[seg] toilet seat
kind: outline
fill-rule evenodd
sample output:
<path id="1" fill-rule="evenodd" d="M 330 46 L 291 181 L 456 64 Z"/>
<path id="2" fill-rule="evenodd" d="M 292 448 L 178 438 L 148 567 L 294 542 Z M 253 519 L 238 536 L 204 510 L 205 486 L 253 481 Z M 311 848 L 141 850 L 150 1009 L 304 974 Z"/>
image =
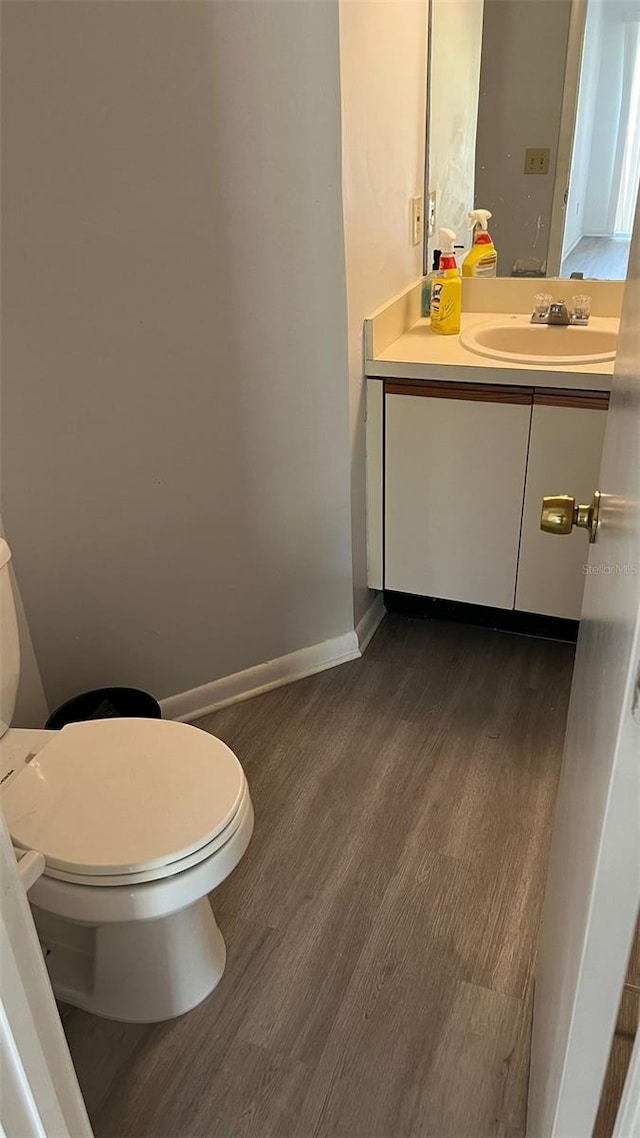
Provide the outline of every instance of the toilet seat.
<path id="1" fill-rule="evenodd" d="M 33 906 L 74 922 L 97 925 L 163 918 L 208 895 L 220 885 L 235 868 L 246 850 L 253 832 L 254 818 L 250 794 L 248 792 L 239 813 L 239 824 L 233 835 L 211 856 L 204 859 L 190 868 L 129 887 L 125 885 L 108 888 L 100 887 L 103 878 L 96 877 L 90 884 L 67 881 L 45 874 L 36 881 L 29 891 L 29 900 Z"/>
<path id="2" fill-rule="evenodd" d="M 161 720 L 115 719 L 68 725 L 28 763 L 3 791 L 3 809 L 14 846 L 42 851 L 46 862 L 45 874 L 70 883 L 98 885 L 131 885 L 179 873 L 221 849 L 238 827 L 243 799 L 248 793 L 245 776 L 235 754 L 220 740 L 190 725 Z"/>
<path id="3" fill-rule="evenodd" d="M 187 856 L 154 868 L 117 875 L 97 874 L 61 870 L 49 865 L 45 866 L 44 876 L 71 884 L 90 886 L 130 886 L 147 882 L 159 881 L 164 878 L 181 873 L 185 870 L 196 866 L 224 848 L 242 824 L 249 796 L 248 784 L 246 782 L 237 813 L 227 827 L 209 842 Z"/>

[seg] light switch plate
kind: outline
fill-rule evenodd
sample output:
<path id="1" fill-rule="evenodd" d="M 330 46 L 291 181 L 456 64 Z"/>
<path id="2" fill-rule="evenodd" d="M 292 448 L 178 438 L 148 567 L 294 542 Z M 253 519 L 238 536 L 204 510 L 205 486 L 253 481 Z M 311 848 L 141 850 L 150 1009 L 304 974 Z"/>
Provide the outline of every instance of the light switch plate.
<path id="1" fill-rule="evenodd" d="M 411 242 L 414 246 L 419 244 L 423 241 L 424 223 L 424 199 L 422 195 L 413 196 L 410 203 L 411 229 Z"/>
<path id="2" fill-rule="evenodd" d="M 548 174 L 550 167 L 550 148 L 527 148 L 525 152 L 525 157 L 524 174 Z"/>

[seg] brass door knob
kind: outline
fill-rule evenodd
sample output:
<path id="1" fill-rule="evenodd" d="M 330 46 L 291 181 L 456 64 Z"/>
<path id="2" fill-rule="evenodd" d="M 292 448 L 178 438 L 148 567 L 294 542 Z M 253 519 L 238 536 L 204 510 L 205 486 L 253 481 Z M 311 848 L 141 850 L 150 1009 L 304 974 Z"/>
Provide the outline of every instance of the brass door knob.
<path id="1" fill-rule="evenodd" d="M 595 491 L 592 501 L 589 505 L 578 505 L 574 497 L 567 495 L 559 495 L 547 496 L 543 498 L 540 524 L 540 528 L 544 531 L 552 534 L 565 535 L 571 533 L 574 526 L 587 529 L 589 533 L 589 543 L 595 543 L 599 519 L 600 491 Z"/>

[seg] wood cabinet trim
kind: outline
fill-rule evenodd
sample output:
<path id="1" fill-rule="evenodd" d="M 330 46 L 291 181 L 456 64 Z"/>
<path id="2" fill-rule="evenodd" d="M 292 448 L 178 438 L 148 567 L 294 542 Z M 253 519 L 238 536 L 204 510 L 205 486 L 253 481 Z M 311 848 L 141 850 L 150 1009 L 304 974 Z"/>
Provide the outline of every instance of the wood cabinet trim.
<path id="1" fill-rule="evenodd" d="M 486 402 L 531 405 L 533 397 L 533 388 L 503 385 L 452 383 L 448 382 L 416 380 L 384 380 L 384 395 L 401 395 Z"/>
<path id="2" fill-rule="evenodd" d="M 609 393 L 605 391 L 597 391 L 566 389 L 552 389 L 535 387 L 533 397 L 534 405 L 540 405 L 564 407 L 582 409 L 607 410 L 609 405 Z"/>
<path id="3" fill-rule="evenodd" d="M 594 390 L 520 386 L 491 384 L 459 383 L 445 381 L 384 379 L 384 395 L 398 395 L 526 405 L 542 405 L 582 409 L 607 410 L 609 405 L 609 392 Z"/>

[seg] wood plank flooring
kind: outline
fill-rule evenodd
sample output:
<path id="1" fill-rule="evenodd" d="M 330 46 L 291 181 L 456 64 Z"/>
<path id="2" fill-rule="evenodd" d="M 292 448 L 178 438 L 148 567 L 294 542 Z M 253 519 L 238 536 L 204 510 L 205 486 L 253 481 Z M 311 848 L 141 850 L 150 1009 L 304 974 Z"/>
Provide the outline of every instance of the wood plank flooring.
<path id="1" fill-rule="evenodd" d="M 607 280 L 626 280 L 630 247 L 630 238 L 583 237 L 562 263 L 560 277 L 570 277 L 572 272 L 582 271 L 585 277 Z"/>
<path id="2" fill-rule="evenodd" d="M 237 752 L 247 772 L 256 811 L 256 829 L 249 851 L 236 871 L 212 897 L 228 949 L 228 968 L 218 989 L 198 1009 L 176 1021 L 150 1027 L 109 1023 L 68 1008 L 63 1021 L 97 1138 L 523 1138 L 525 1123 L 534 949 L 547 861 L 573 658 L 572 646 L 453 624 L 429 622 L 389 615 L 362 659 L 206 717 L 198 725 L 220 736 Z"/>

